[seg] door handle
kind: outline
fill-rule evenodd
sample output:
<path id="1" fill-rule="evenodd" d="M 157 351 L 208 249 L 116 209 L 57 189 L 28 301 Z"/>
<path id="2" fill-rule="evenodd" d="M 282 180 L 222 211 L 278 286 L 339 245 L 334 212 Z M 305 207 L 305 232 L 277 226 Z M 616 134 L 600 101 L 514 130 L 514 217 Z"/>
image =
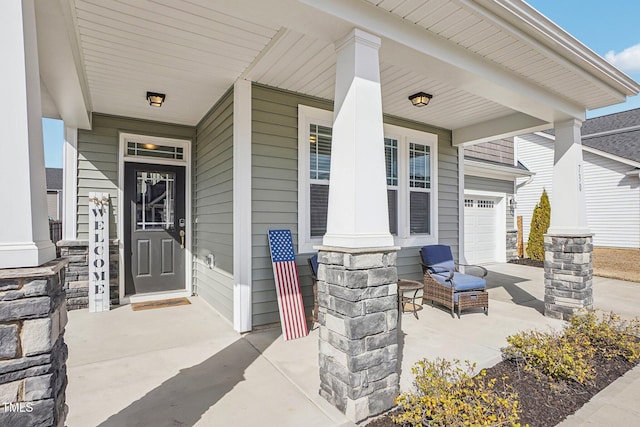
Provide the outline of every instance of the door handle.
<path id="1" fill-rule="evenodd" d="M 184 230 L 180 230 L 179 233 L 181 240 L 181 249 L 184 249 L 185 241 L 185 232 Z"/>

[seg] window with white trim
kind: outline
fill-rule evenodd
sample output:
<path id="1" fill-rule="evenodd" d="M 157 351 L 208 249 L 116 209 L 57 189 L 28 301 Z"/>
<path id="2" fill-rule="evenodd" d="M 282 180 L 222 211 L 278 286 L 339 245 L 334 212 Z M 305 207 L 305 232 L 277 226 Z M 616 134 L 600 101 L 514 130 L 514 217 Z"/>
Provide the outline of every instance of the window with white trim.
<path id="1" fill-rule="evenodd" d="M 385 134 L 384 143 L 390 233 L 394 236 L 395 244 L 402 246 L 421 245 L 437 243 L 437 135 L 389 125 L 384 125 Z M 322 243 L 322 237 L 326 231 L 331 156 L 332 120 L 332 112 L 299 105 L 298 134 L 299 171 L 298 194 L 298 250 L 301 254 L 314 251 L 313 246 Z"/>

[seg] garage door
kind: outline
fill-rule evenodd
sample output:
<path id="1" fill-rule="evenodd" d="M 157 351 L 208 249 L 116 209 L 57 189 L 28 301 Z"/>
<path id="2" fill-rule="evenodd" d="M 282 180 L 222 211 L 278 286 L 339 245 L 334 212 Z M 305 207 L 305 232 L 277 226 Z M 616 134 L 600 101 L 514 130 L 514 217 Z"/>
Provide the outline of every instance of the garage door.
<path id="1" fill-rule="evenodd" d="M 497 217 L 496 213 L 498 200 L 493 198 L 465 196 L 465 240 L 465 255 L 466 259 L 469 264 L 478 264 L 496 261 Z"/>

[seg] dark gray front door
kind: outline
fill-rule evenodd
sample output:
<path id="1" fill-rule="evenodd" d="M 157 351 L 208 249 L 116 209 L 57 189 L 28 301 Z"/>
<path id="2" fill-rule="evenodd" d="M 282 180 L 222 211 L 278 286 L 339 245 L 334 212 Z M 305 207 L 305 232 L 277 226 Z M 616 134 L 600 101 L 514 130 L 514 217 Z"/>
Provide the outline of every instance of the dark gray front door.
<path id="1" fill-rule="evenodd" d="M 125 163 L 124 211 L 125 295 L 185 289 L 185 203 L 185 167 L 136 163 Z"/>

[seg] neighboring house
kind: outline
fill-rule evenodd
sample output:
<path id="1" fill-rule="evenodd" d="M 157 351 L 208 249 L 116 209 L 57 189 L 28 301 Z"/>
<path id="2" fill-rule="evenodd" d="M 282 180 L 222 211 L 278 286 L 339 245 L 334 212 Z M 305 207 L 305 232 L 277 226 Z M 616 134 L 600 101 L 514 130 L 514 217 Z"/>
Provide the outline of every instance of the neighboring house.
<path id="1" fill-rule="evenodd" d="M 586 204 L 588 225 L 594 234 L 594 246 L 629 248 L 640 248 L 640 109 L 627 111 L 594 118 L 585 121 L 582 127 L 582 140 L 584 165 L 583 176 L 586 195 Z M 550 130 L 516 137 L 518 159 L 536 175 L 530 180 L 520 179 L 517 195 L 517 215 L 523 215 L 524 241 L 527 242 L 533 209 L 538 202 L 544 188 L 551 197 L 553 192 L 552 183 L 552 173 L 554 157 L 554 131 Z"/>
<path id="2" fill-rule="evenodd" d="M 586 110 L 618 103 L 639 92 L 639 85 L 521 0 L 502 1 L 408 0 L 403 2 L 287 0 L 251 1 L 43 1 L 0 1 L 0 16 L 22 24 L 4 26 L 6 86 L 17 87 L 3 105 L 28 105 L 30 115 L 14 119 L 21 125 L 3 138 L 21 140 L 2 148 L 13 161 L 2 171 L 18 184 L 7 190 L 26 195 L 40 184 L 27 173 L 39 157 L 27 154 L 36 137 L 24 139 L 30 116 L 60 117 L 65 123 L 65 191 L 66 242 L 74 255 L 86 250 L 90 234 L 89 193 L 109 192 L 113 295 L 120 303 L 198 294 L 241 331 L 280 320 L 266 231 L 283 227 L 292 231 L 306 307 L 314 301 L 306 260 L 321 245 L 357 250 L 401 247 L 396 259 L 399 277 L 421 278 L 419 247 L 437 242 L 451 246 L 456 258 L 483 262 L 506 259 L 506 234 L 514 229 L 510 205 L 514 178 L 530 175 L 508 150 L 510 137 L 554 127 L 575 135 L 575 123 L 584 120 Z M 8 244 L 25 240 L 24 265 L 39 265 L 49 254 L 46 244 L 33 245 L 35 226 L 24 223 L 18 237 L 0 237 L 0 267 L 12 267 Z M 65 278 L 76 292 L 86 285 L 87 274 L 74 264 Z M 2 214 L 5 221 L 38 210 L 37 201 Z M 434 96 L 426 107 L 416 108 L 407 98 L 422 91 Z M 465 160 L 463 147 L 504 139 L 486 154 L 471 148 Z M 559 224 L 570 230 L 574 220 Z M 25 7 L 12 6 L 35 4 L 35 12 Z M 562 184 L 571 189 L 572 176 Z"/>
<path id="3" fill-rule="evenodd" d="M 470 146 L 464 150 L 464 254 L 466 263 L 479 264 L 491 262 L 504 262 L 517 257 L 517 233 L 514 214 L 514 199 L 516 178 L 533 176 L 533 174 L 515 160 L 513 137 Z"/>
<path id="4" fill-rule="evenodd" d="M 63 169 L 59 168 L 46 168 L 46 180 L 47 202 L 47 210 L 49 219 L 58 220 L 62 219 L 63 197 Z"/>

